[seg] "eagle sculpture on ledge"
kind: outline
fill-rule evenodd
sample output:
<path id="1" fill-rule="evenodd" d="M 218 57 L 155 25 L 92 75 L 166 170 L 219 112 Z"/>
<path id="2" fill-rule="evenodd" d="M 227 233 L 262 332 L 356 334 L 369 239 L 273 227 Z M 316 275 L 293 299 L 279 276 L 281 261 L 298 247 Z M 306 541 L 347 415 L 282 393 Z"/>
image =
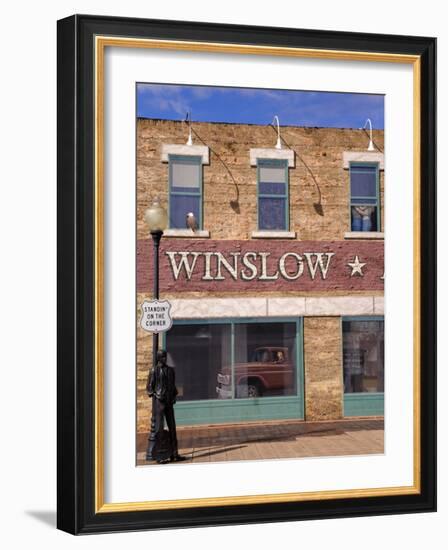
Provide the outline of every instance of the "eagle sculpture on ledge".
<path id="1" fill-rule="evenodd" d="M 186 227 L 194 232 L 197 228 L 197 221 L 195 216 L 194 213 L 190 212 L 189 212 L 186 217 Z"/>

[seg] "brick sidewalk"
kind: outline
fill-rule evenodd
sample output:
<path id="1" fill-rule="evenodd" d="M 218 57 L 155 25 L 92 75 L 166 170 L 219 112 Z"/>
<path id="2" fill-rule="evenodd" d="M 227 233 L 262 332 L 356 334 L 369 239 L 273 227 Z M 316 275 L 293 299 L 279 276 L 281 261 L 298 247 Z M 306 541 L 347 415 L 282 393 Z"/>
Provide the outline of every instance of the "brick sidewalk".
<path id="1" fill-rule="evenodd" d="M 384 420 L 380 418 L 353 419 L 329 422 L 284 421 L 243 424 L 178 427 L 179 453 L 187 457 L 187 462 L 212 462 L 288 458 L 375 454 L 382 454 L 384 450 Z M 137 465 L 154 464 L 145 460 L 147 434 L 139 434 L 138 439 Z"/>

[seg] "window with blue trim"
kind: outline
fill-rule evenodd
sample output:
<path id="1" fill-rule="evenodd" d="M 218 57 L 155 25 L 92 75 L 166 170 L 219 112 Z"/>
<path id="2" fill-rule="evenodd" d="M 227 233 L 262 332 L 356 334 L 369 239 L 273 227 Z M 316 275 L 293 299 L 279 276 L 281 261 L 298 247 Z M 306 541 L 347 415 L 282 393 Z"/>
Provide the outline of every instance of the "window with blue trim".
<path id="1" fill-rule="evenodd" d="M 351 224 L 351 230 L 367 232 L 372 231 L 381 231 L 380 224 L 379 189 L 379 175 L 378 164 L 360 163 L 350 163 L 350 202 Z"/>
<path id="2" fill-rule="evenodd" d="M 288 177 L 288 164 L 286 160 L 268 159 L 258 159 L 257 164 L 258 204 L 258 230 L 289 230 Z"/>
<path id="3" fill-rule="evenodd" d="M 169 227 L 173 229 L 184 229 L 188 227 L 186 222 L 188 214 L 193 213 L 196 220 L 197 229 L 202 229 L 202 160 L 200 156 L 187 156 L 169 155 Z"/>

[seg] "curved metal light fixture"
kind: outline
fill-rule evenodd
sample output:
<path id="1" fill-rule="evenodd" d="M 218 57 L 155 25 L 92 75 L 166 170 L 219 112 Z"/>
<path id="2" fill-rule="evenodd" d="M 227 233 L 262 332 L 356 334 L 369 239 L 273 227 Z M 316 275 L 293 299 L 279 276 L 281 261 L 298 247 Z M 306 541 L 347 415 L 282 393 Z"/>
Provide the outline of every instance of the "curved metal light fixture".
<path id="1" fill-rule="evenodd" d="M 277 142 L 275 147 L 276 149 L 280 149 L 282 148 L 281 144 L 280 131 L 279 119 L 277 115 L 275 115 L 273 119 L 273 124 L 276 120 L 277 126 Z"/>
<path id="2" fill-rule="evenodd" d="M 368 146 L 367 151 L 375 151 L 375 148 L 373 143 L 372 134 L 372 123 L 370 118 L 367 118 L 365 123 L 363 127 L 358 129 L 363 130 L 365 129 L 368 124 L 369 126 L 369 137 L 370 137 Z"/>
<path id="3" fill-rule="evenodd" d="M 191 122 L 191 112 L 187 112 L 186 116 L 186 120 L 185 120 L 188 125 L 189 129 L 189 136 L 186 145 L 190 146 L 193 145 L 192 135 Z"/>

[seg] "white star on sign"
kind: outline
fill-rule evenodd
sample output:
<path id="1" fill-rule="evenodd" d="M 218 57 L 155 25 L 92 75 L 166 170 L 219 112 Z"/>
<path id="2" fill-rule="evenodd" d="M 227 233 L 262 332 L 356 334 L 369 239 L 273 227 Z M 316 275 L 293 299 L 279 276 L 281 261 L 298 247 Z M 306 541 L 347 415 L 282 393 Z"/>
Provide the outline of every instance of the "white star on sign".
<path id="1" fill-rule="evenodd" d="M 362 268 L 367 264 L 365 263 L 360 263 L 359 258 L 356 254 L 354 261 L 353 262 L 349 262 L 347 265 L 351 267 L 352 271 L 350 275 L 350 277 L 354 276 L 356 274 L 360 274 L 358 275 L 363 276 Z"/>

